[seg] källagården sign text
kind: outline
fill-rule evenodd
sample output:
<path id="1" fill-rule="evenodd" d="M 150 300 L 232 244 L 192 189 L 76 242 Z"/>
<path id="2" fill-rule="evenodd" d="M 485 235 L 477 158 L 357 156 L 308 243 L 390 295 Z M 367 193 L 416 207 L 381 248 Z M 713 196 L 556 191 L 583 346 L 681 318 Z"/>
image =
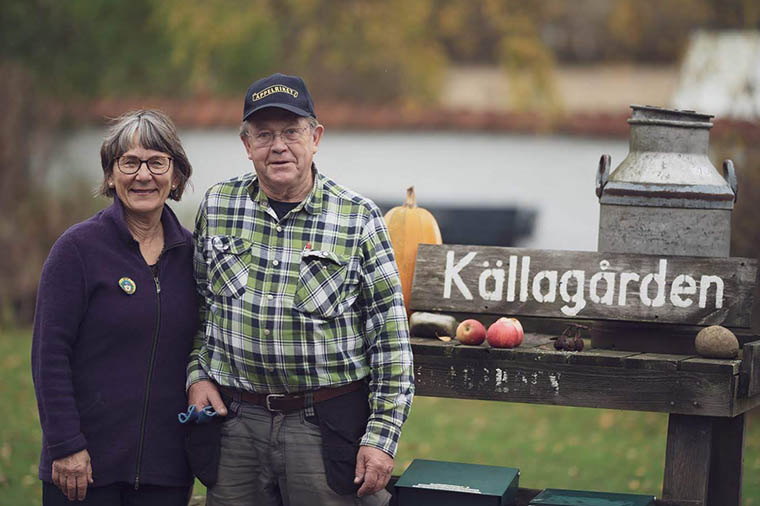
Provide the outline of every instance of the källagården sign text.
<path id="1" fill-rule="evenodd" d="M 620 320 L 702 325 L 717 324 L 736 327 L 749 327 L 752 302 L 752 291 L 757 273 L 757 260 L 742 258 L 709 258 L 664 256 L 453 245 L 420 245 L 417 257 L 411 307 L 453 312 L 473 312 L 494 314 Z"/>

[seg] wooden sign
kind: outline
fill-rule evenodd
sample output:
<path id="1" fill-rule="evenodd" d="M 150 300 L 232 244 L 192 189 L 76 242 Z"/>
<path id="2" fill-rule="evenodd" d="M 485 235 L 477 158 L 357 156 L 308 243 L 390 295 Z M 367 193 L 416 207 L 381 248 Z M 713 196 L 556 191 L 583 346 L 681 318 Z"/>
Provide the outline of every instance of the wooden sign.
<path id="1" fill-rule="evenodd" d="M 757 260 L 744 258 L 712 258 L 543 250 L 479 246 L 421 244 L 418 249 L 411 300 L 412 310 L 571 318 L 617 320 L 702 325 L 718 324 L 735 327 L 750 327 L 752 294 L 757 274 Z"/>

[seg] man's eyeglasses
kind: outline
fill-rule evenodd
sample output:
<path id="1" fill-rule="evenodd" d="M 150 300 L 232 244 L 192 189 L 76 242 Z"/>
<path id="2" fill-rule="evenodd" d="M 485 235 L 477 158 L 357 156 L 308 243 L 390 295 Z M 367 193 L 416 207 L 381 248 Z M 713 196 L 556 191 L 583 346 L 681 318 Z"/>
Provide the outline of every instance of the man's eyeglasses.
<path id="1" fill-rule="evenodd" d="M 279 135 L 285 143 L 294 143 L 302 140 L 304 132 L 310 128 L 308 127 L 288 127 L 279 132 L 275 132 L 268 130 L 260 130 L 251 134 L 254 147 L 266 147 L 272 145 L 275 138 Z"/>
<path id="2" fill-rule="evenodd" d="M 155 175 L 160 175 L 166 173 L 171 166 L 172 158 L 164 156 L 155 156 L 145 160 L 143 160 L 135 156 L 126 155 L 118 158 L 117 161 L 117 165 L 120 171 L 125 174 L 130 175 L 134 174 L 138 172 L 143 163 L 145 163 L 151 173 Z"/>

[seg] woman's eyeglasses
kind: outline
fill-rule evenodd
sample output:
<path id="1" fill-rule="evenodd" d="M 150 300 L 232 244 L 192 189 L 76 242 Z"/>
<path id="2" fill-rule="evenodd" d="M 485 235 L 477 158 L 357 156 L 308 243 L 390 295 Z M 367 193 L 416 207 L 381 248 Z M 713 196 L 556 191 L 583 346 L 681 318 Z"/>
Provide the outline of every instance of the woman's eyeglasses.
<path id="1" fill-rule="evenodd" d="M 165 156 L 157 156 L 151 157 L 147 160 L 143 160 L 135 156 L 127 155 L 117 158 L 117 165 L 120 171 L 125 174 L 130 175 L 134 174 L 138 172 L 143 163 L 145 163 L 151 173 L 155 175 L 160 175 L 166 173 L 171 166 L 172 158 Z"/>

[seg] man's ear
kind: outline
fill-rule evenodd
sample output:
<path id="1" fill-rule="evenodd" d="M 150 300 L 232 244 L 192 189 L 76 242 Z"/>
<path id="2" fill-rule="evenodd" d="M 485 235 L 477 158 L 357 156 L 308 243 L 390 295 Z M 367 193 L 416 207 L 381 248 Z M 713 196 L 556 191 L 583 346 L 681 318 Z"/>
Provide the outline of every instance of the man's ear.
<path id="1" fill-rule="evenodd" d="M 312 133 L 313 147 L 312 153 L 316 153 L 319 144 L 324 133 L 324 127 L 322 124 L 318 124 L 314 129 Z"/>
<path id="2" fill-rule="evenodd" d="M 240 137 L 245 149 L 247 156 L 248 160 L 252 160 L 252 147 L 250 143 L 250 137 L 246 135 L 247 136 L 242 136 Z"/>

